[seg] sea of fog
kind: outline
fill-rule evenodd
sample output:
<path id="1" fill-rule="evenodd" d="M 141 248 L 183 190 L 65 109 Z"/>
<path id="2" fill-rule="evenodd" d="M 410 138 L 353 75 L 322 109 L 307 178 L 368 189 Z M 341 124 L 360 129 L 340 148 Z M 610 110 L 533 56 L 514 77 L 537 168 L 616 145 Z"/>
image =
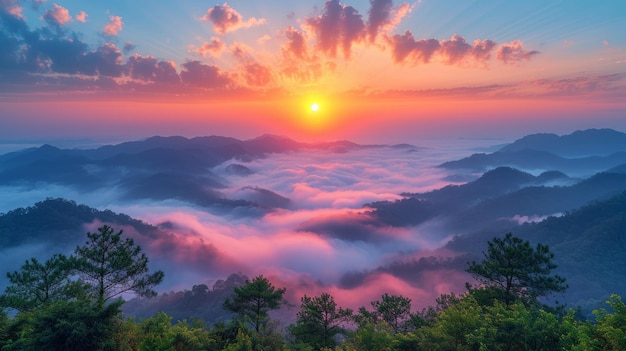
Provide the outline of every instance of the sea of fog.
<path id="1" fill-rule="evenodd" d="M 114 187 L 91 193 L 53 184 L 40 184 L 36 187 L 0 187 L 0 213 L 31 205 L 48 197 L 61 197 L 102 210 L 108 209 L 157 225 L 166 223 L 171 236 L 166 249 L 157 244 L 144 247 L 153 268 L 165 270 L 166 276 L 160 291 L 188 289 L 195 284 L 212 282 L 237 271 L 251 276 L 263 274 L 286 286 L 294 300 L 303 294 L 331 293 L 340 304 L 352 307 L 365 305 L 385 292 L 411 296 L 418 304 L 429 305 L 438 294 L 461 290 L 467 278 L 458 272 L 430 272 L 423 282 L 407 281 L 382 272 L 370 274 L 356 286 L 344 286 L 345 276 L 357 272 L 376 272 L 376 268 L 401 260 L 409 260 L 431 255 L 445 255 L 441 248 L 453 233 L 439 233 L 428 224 L 418 227 L 367 226 L 359 216 L 367 210 L 363 205 L 375 201 L 399 199 L 402 192 L 424 192 L 453 183 L 448 179 L 471 179 L 474 175 L 452 178 L 450 171 L 437 167 L 440 163 L 485 151 L 505 141 L 495 139 L 455 139 L 451 140 L 425 140 L 414 143 L 415 147 L 378 147 L 362 148 L 340 153 L 328 151 L 310 150 L 269 155 L 243 164 L 255 173 L 246 177 L 227 176 L 225 168 L 231 161 L 216 167 L 211 171 L 228 179 L 228 188 L 220 190 L 230 199 L 249 199 L 251 189 L 266 189 L 290 200 L 290 206 L 257 217 L 236 212 L 215 212 L 176 200 L 154 201 L 124 201 Z M 346 233 L 342 236 L 307 231 L 309 227 L 329 228 L 335 233 Z M 11 252 L 1 252 L 8 258 L 16 255 Z"/>

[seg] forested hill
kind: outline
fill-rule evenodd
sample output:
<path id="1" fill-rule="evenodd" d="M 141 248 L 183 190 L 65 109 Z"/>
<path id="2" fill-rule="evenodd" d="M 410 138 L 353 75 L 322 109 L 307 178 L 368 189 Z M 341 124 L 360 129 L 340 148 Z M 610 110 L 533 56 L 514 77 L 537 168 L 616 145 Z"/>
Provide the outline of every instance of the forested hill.
<path id="1" fill-rule="evenodd" d="M 619 195 L 606 200 L 596 201 L 558 217 L 550 217 L 538 223 L 527 223 L 520 226 L 509 226 L 507 230 L 511 230 L 515 235 L 535 243 L 547 244 L 555 255 L 555 262 L 558 266 L 557 271 L 561 276 L 566 277 L 570 287 L 565 295 L 565 299 L 571 307 L 579 306 L 588 313 L 595 308 L 601 307 L 611 293 L 626 294 L 626 280 L 623 279 L 624 269 L 626 265 L 626 237 L 624 231 L 626 227 L 626 191 Z M 486 229 L 459 237 L 448 243 L 447 247 L 457 251 L 467 251 L 478 253 L 485 249 L 484 243 L 494 236 L 494 230 Z"/>
<path id="2" fill-rule="evenodd" d="M 233 318 L 233 313 L 225 309 L 223 306 L 224 301 L 233 294 L 234 288 L 244 285 L 249 278 L 241 274 L 231 274 L 228 278 L 215 281 L 211 288 L 205 284 L 201 284 L 193 285 L 190 290 L 174 291 L 163 293 L 151 299 L 139 298 L 135 298 L 126 302 L 123 307 L 123 311 L 127 316 L 139 319 L 152 317 L 158 312 L 164 312 L 171 316 L 173 320 L 202 320 L 209 324 L 221 322 L 225 322 Z"/>
<path id="3" fill-rule="evenodd" d="M 587 130 L 577 131 L 569 135 L 559 136 L 552 134 L 535 134 L 526 136 L 492 153 L 477 153 L 463 159 L 445 162 L 440 167 L 451 169 L 458 169 L 485 170 L 501 166 L 509 166 L 525 170 L 559 170 L 569 175 L 581 176 L 585 177 L 626 163 L 626 134 L 610 129 L 589 129 Z"/>
<path id="4" fill-rule="evenodd" d="M 109 210 L 98 210 L 85 205 L 78 204 L 74 201 L 58 198 L 50 198 L 28 207 L 16 209 L 0 215 L 0 247 L 7 248 L 37 242 L 51 242 L 58 246 L 66 246 L 72 250 L 74 244 L 84 241 L 85 235 L 84 225 L 95 222 L 99 222 L 111 224 L 117 227 L 124 226 L 131 226 L 139 232 L 149 233 L 158 230 L 153 226 L 124 214 L 115 213 Z"/>

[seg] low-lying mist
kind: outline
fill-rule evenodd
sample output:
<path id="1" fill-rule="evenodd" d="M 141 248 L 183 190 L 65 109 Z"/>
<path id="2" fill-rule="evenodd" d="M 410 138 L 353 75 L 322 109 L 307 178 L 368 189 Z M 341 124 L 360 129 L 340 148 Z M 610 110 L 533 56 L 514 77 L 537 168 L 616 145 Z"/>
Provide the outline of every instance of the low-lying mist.
<path id="1" fill-rule="evenodd" d="M 286 286 L 293 304 L 305 293 L 309 295 L 330 292 L 342 306 L 356 308 L 378 298 L 385 292 L 401 294 L 412 298 L 416 306 L 430 305 L 438 294 L 461 290 L 468 278 L 456 268 L 442 263 L 441 268 L 431 266 L 410 276 L 396 275 L 389 265 L 412 264 L 422 257 L 450 257 L 451 253 L 440 249 L 453 233 L 433 232 L 432 227 L 392 227 L 369 215 L 365 204 L 377 201 L 400 199 L 403 192 L 423 192 L 450 184 L 445 179 L 452 173 L 434 166 L 447 160 L 468 155 L 470 151 L 453 148 L 369 147 L 348 150 L 307 150 L 273 154 L 246 161 L 230 160 L 208 170 L 225 180 L 226 187 L 218 190 L 227 199 L 254 201 L 264 210 L 252 214 L 244 207 L 225 208 L 199 206 L 177 198 L 158 200 L 124 198 L 115 186 L 84 191 L 68 186 L 43 183 L 10 186 L 1 188 L 0 212 L 28 206 L 49 197 L 61 197 L 99 209 L 107 209 L 139 219 L 158 227 L 165 235 L 149 239 L 131 228 L 120 228 L 139 242 L 150 259 L 150 267 L 166 272 L 165 279 L 159 290 L 164 291 L 188 289 L 195 284 L 208 283 L 238 271 L 252 277 L 262 273 L 279 285 Z M 0 259 L 7 270 L 17 269 L 19 264 L 9 264 L 7 259 L 35 256 L 44 259 L 53 253 L 27 246 L 12 248 Z M 94 222 L 85 226 L 84 231 L 94 231 L 102 223 Z"/>

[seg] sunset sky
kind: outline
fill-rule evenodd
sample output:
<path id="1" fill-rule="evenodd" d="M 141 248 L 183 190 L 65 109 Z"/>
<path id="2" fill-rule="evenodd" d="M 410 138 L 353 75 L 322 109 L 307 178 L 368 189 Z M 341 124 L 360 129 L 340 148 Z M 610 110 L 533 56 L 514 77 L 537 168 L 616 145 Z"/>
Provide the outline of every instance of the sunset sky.
<path id="1" fill-rule="evenodd" d="M 157 135 L 227 135 L 246 139 L 266 133 L 284 135 L 300 140 L 350 139 L 359 142 L 412 142 L 430 136 L 520 137 L 531 132 L 567 132 L 590 127 L 626 129 L 626 1 L 487 1 L 428 0 L 403 2 L 387 0 L 353 1 L 253 1 L 237 0 L 215 3 L 194 0 L 149 2 L 142 1 L 0 0 L 0 139 L 3 143 L 63 139 L 125 140 Z"/>

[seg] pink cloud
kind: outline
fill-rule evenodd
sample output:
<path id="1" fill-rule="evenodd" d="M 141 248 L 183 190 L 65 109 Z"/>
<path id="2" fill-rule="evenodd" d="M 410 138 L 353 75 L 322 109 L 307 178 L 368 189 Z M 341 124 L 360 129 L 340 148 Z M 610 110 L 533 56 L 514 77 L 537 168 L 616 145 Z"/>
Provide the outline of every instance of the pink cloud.
<path id="1" fill-rule="evenodd" d="M 206 14 L 201 19 L 212 23 L 213 30 L 219 34 L 226 34 L 224 33 L 235 31 L 242 28 L 247 28 L 263 24 L 267 21 L 262 18 L 258 19 L 256 18 L 251 18 L 244 20 L 242 15 L 238 13 L 235 9 L 231 7 L 226 3 L 222 5 L 217 5 L 207 10 Z"/>
<path id="2" fill-rule="evenodd" d="M 294 57 L 298 59 L 306 58 L 307 54 L 307 49 L 306 40 L 303 33 L 302 33 L 295 28 L 290 25 L 284 32 L 285 37 L 287 38 L 287 43 L 283 44 L 282 50 L 283 54 L 288 57 Z"/>
<path id="3" fill-rule="evenodd" d="M 350 58 L 352 45 L 362 40 L 366 33 L 366 26 L 357 10 L 352 7 L 340 3 L 339 0 L 327 0 L 324 5 L 323 10 L 321 15 L 306 20 L 307 24 L 315 35 L 317 47 L 323 52 L 331 57 L 336 57 L 337 50 L 341 49 L 345 58 Z"/>
<path id="4" fill-rule="evenodd" d="M 476 61 L 481 62 L 486 62 L 491 58 L 491 54 L 494 49 L 497 45 L 497 43 L 493 41 L 488 39 L 484 40 L 476 39 L 473 43 L 472 50 L 472 54 L 476 60 Z"/>
<path id="5" fill-rule="evenodd" d="M 259 87 L 268 85 L 273 80 L 272 73 L 271 69 L 269 67 L 262 65 L 258 63 L 249 63 L 244 66 L 242 73 L 247 84 L 247 85 Z"/>
<path id="6" fill-rule="evenodd" d="M 407 3 L 402 3 L 396 8 L 393 7 L 393 0 L 370 0 L 370 9 L 368 13 L 367 31 L 369 42 L 373 43 L 380 34 L 385 34 L 397 26 L 405 16 L 411 12 L 414 6 Z"/>
<path id="7" fill-rule="evenodd" d="M 440 47 L 438 53 L 444 58 L 444 62 L 451 65 L 454 64 L 460 64 L 470 58 L 474 59 L 477 62 L 485 62 L 490 59 L 492 51 L 493 51 L 497 44 L 493 41 L 489 40 L 475 40 L 472 45 L 468 44 L 462 36 L 456 34 L 451 37 L 451 40 L 444 40 L 440 41 Z"/>
<path id="8" fill-rule="evenodd" d="M 270 35 L 266 34 L 264 34 L 255 41 L 259 44 L 262 44 L 272 39 L 272 37 Z"/>
<path id="9" fill-rule="evenodd" d="M 41 18 L 51 25 L 56 26 L 61 26 L 73 20 L 69 13 L 68 9 L 65 8 L 55 3 L 52 9 L 45 11 Z"/>
<path id="10" fill-rule="evenodd" d="M 523 44 L 520 40 L 516 40 L 509 43 L 504 43 L 499 46 L 497 50 L 496 57 L 498 60 L 506 64 L 517 63 L 524 60 L 529 60 L 540 52 L 536 51 L 526 51 Z"/>
<path id="11" fill-rule="evenodd" d="M 223 43 L 219 38 L 215 37 L 211 37 L 209 41 L 204 41 L 202 45 L 198 47 L 191 45 L 189 51 L 201 55 L 204 59 L 212 56 L 219 56 L 224 49 L 225 45 Z"/>
<path id="12" fill-rule="evenodd" d="M 436 56 L 442 59 L 444 64 L 453 65 L 464 65 L 472 62 L 481 63 L 487 63 L 496 47 L 497 43 L 489 39 L 483 40 L 477 39 L 470 45 L 460 34 L 454 34 L 449 40 L 425 39 L 416 40 L 412 33 L 407 30 L 404 34 L 391 36 L 388 41 L 392 49 L 392 57 L 395 63 L 403 63 L 409 61 L 416 63 L 428 63 Z M 508 43 L 501 44 L 496 53 L 496 58 L 503 63 L 513 63 L 531 59 L 535 55 L 539 53 L 538 51 L 529 51 L 525 50 L 522 42 L 518 40 Z"/>
<path id="13" fill-rule="evenodd" d="M 122 18 L 119 16 L 110 16 L 110 22 L 106 24 L 103 30 L 104 34 L 107 36 L 117 36 L 118 34 L 122 29 L 123 25 Z"/>
<path id="14" fill-rule="evenodd" d="M 390 38 L 392 49 L 392 55 L 394 62 L 399 63 L 405 62 L 408 58 L 417 63 L 428 63 L 436 52 L 440 47 L 439 41 L 435 39 L 424 39 L 416 40 L 411 32 L 407 30 L 403 35 L 394 35 Z"/>
<path id="15" fill-rule="evenodd" d="M 7 13 L 8 13 L 11 15 L 21 19 L 24 19 L 23 10 L 24 9 L 20 6 L 16 4 L 9 4 L 6 8 Z"/>
<path id="16" fill-rule="evenodd" d="M 387 25 L 390 21 L 391 14 L 393 7 L 393 0 L 370 0 L 371 7 L 368 14 L 368 23 L 367 30 L 370 42 L 374 42 L 376 38 L 381 27 Z"/>
<path id="17" fill-rule="evenodd" d="M 80 11 L 75 17 L 76 20 L 80 22 L 85 23 L 87 20 L 88 15 L 87 14 L 85 11 Z"/>

